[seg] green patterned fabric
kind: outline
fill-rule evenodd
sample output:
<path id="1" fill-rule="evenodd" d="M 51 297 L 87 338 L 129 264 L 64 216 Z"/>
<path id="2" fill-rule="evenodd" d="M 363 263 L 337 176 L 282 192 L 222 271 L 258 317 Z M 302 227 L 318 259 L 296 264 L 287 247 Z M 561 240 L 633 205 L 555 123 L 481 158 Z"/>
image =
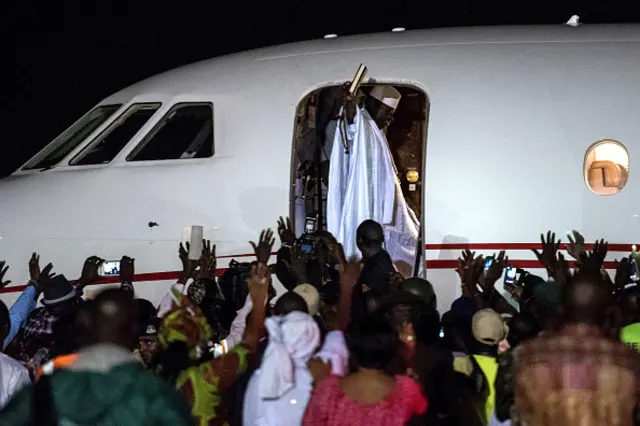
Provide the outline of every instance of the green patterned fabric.
<path id="1" fill-rule="evenodd" d="M 142 426 L 193 426 L 194 423 L 187 406 L 180 394 L 159 379 L 144 370 L 142 366 L 136 363 L 127 363 L 115 367 L 105 373 L 85 371 L 58 370 L 51 377 L 52 394 L 59 425 Z M 0 414 L 0 426 L 35 426 L 33 416 L 35 410 L 39 408 L 34 406 L 34 386 L 29 386 L 18 393 L 5 409 Z"/>
<path id="2" fill-rule="evenodd" d="M 193 359 L 198 359 L 197 347 L 205 343 L 213 336 L 213 332 L 206 318 L 198 306 L 194 305 L 187 297 L 177 294 L 178 303 L 174 302 L 171 311 L 167 313 L 163 319 L 158 335 L 159 342 L 162 348 L 166 349 L 172 342 L 185 342 L 190 351 L 189 355 Z"/>
<path id="3" fill-rule="evenodd" d="M 177 389 L 181 390 L 183 394 L 191 396 L 187 401 L 192 407 L 191 413 L 197 420 L 197 426 L 208 426 L 212 420 L 220 417 L 221 401 L 221 389 L 219 389 L 220 378 L 219 374 L 231 374 L 237 377 L 247 371 L 249 350 L 245 347 L 241 345 L 237 345 L 228 353 L 223 356 L 223 358 L 232 357 L 237 357 L 238 368 L 234 371 L 226 371 L 224 372 L 216 371 L 216 366 L 223 362 L 221 358 L 210 362 L 205 362 L 187 369 L 180 374 L 177 380 L 176 385 Z M 191 388 L 192 392 L 184 392 L 187 387 Z"/>

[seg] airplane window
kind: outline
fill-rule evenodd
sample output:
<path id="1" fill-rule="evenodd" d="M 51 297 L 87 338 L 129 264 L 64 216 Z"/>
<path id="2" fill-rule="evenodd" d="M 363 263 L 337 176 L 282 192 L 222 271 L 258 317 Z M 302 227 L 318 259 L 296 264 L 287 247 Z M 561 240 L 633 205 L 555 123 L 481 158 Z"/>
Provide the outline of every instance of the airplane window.
<path id="1" fill-rule="evenodd" d="M 608 196 L 613 195 L 619 192 L 623 189 L 627 182 L 629 174 L 629 156 L 627 150 L 620 142 L 613 140 L 601 140 L 592 145 L 586 152 L 584 164 L 584 175 L 585 181 L 589 189 L 596 194 L 603 196 Z"/>
<path id="2" fill-rule="evenodd" d="M 114 104 L 112 105 L 101 105 L 92 110 L 75 123 L 61 134 L 38 155 L 34 160 L 26 165 L 23 169 L 28 170 L 49 168 L 54 166 L 58 163 L 65 157 L 117 111 L 121 108 L 122 104 Z"/>
<path id="3" fill-rule="evenodd" d="M 180 103 L 173 106 L 170 110 L 128 157 L 128 161 L 142 161 L 201 158 L 213 157 L 214 152 L 213 121 L 213 105 L 209 103 Z"/>
<path id="4" fill-rule="evenodd" d="M 69 163 L 73 165 L 92 165 L 109 163 L 117 155 L 148 121 L 160 107 L 161 103 L 153 103 L 141 104 L 134 104 L 130 107 L 119 117 L 88 146 Z"/>

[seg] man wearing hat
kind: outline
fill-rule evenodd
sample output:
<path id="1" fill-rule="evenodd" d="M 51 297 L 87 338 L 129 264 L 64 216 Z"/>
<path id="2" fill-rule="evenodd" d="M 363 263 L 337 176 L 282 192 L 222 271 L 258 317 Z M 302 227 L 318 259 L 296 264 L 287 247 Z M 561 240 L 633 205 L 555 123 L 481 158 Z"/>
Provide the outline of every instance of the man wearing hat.
<path id="1" fill-rule="evenodd" d="M 26 324 L 19 339 L 22 353 L 28 357 L 36 368 L 50 360 L 48 353 L 54 342 L 54 325 L 60 319 L 72 315 L 77 304 L 81 302 L 81 291 L 67 280 L 64 275 L 57 275 L 42 283 L 42 302 L 44 306 L 33 311 Z M 59 339 L 71 338 L 60 333 Z M 65 342 L 60 341 L 55 344 L 64 346 Z"/>
<path id="2" fill-rule="evenodd" d="M 150 365 L 158 349 L 158 339 L 157 335 L 162 321 L 162 318 L 152 317 L 142 324 L 140 330 L 140 334 L 138 338 L 139 342 L 139 355 L 146 367 Z"/>
<path id="3" fill-rule="evenodd" d="M 400 261 L 413 265 L 415 260 L 420 221 L 406 203 L 385 133 L 401 98 L 400 92 L 392 86 L 380 85 L 373 88 L 364 102 L 364 109 L 357 105 L 355 99 L 345 95 L 345 106 L 341 116 L 327 125 L 325 152 L 330 160 L 327 200 L 327 229 L 343 244 L 346 256 L 360 255 L 356 242 L 356 231 L 362 222 L 369 219 L 383 225 L 386 248 L 394 262 Z"/>
<path id="4" fill-rule="evenodd" d="M 507 336 L 508 329 L 502 317 L 492 309 L 483 309 L 476 312 L 472 319 L 472 331 L 475 343 L 470 360 L 473 367 L 470 376 L 472 380 L 475 404 L 475 410 L 481 425 L 487 425 L 495 407 L 495 380 L 497 376 L 498 366 L 497 359 L 499 343 Z"/>

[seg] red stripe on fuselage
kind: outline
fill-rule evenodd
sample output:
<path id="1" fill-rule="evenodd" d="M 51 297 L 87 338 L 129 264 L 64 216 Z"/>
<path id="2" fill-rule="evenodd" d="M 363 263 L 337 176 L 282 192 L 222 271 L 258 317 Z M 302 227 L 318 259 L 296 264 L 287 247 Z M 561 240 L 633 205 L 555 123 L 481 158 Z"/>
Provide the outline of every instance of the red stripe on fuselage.
<path id="1" fill-rule="evenodd" d="M 492 250 L 499 251 L 519 250 L 524 251 L 542 248 L 541 243 L 453 243 L 449 244 L 425 244 L 425 251 L 446 250 Z M 135 282 L 170 281 L 177 281 L 181 271 L 166 271 L 164 272 L 154 272 L 137 274 L 133 277 Z M 434 259 L 425 261 L 427 269 L 456 269 L 459 262 L 455 259 Z M 525 269 L 539 269 L 543 266 L 536 260 L 514 259 L 510 259 L 509 263 L 517 267 Z M 632 243 L 616 244 L 609 243 L 609 252 L 631 252 Z M 91 284 L 92 285 L 109 284 L 119 283 L 120 281 L 118 276 L 113 276 L 104 278 Z M 22 292 L 27 286 L 13 286 L 0 289 L 0 294 L 7 293 Z M 217 258 L 231 258 L 252 257 L 256 254 L 221 255 Z M 603 265 L 605 269 L 612 270 L 616 268 L 615 262 L 611 261 L 606 261 Z M 215 271 L 218 276 L 222 275 L 228 268 L 219 268 Z M 586 249 L 592 249 L 594 244 L 585 244 Z M 573 262 L 569 262 L 571 267 L 575 266 Z"/>

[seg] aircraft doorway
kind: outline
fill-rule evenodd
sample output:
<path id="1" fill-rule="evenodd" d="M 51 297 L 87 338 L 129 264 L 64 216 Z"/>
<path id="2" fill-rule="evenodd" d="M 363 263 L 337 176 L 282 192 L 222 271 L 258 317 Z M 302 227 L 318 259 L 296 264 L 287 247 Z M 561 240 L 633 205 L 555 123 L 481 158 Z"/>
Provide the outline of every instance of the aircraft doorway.
<path id="1" fill-rule="evenodd" d="M 345 149 L 341 147 L 334 147 L 330 142 L 332 131 L 326 132 L 331 122 L 337 118 L 342 104 L 343 86 L 332 86 L 319 89 L 306 96 L 298 106 L 295 120 L 292 163 L 292 171 L 290 215 L 297 235 L 303 235 L 308 216 L 316 219 L 316 229 L 327 229 L 327 193 L 329 182 L 329 167 L 332 149 Z M 413 275 L 416 264 L 424 261 L 424 252 L 422 239 L 424 226 L 423 176 L 428 110 L 428 100 L 424 92 L 413 87 L 391 84 L 401 96 L 393 115 L 393 119 L 384 131 L 406 206 L 415 214 L 419 224 L 419 233 L 416 251 L 418 258 L 414 265 L 397 263 L 396 266 L 404 276 Z M 367 107 L 367 99 L 376 85 L 370 84 L 363 84 L 360 89 L 357 104 L 363 108 Z"/>

